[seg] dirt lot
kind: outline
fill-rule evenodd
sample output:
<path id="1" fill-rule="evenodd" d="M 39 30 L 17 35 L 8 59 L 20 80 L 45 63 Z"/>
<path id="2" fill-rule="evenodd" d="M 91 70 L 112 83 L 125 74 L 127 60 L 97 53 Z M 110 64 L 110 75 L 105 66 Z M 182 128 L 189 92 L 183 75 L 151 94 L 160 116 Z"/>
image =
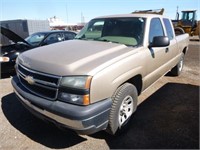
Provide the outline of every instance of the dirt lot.
<path id="1" fill-rule="evenodd" d="M 120 136 L 112 137 L 103 131 L 89 136 L 78 135 L 69 130 L 63 131 L 52 125 L 50 125 L 36 118 L 26 110 L 16 98 L 13 93 L 9 78 L 1 79 L 0 82 L 0 95 L 1 99 L 0 103 L 1 107 L 0 112 L 0 149 L 18 149 L 22 150 L 29 149 L 104 149 L 124 149 L 128 148 L 135 149 L 143 148 L 148 149 L 169 149 L 177 148 L 198 149 L 199 147 L 199 97 L 200 75 L 200 63 L 199 59 L 200 53 L 200 42 L 195 41 L 191 41 L 188 53 L 185 59 L 185 65 L 182 74 L 178 77 L 165 76 L 145 92 L 139 99 L 142 101 L 146 99 L 138 108 L 131 122 L 131 127 L 128 132 Z"/>

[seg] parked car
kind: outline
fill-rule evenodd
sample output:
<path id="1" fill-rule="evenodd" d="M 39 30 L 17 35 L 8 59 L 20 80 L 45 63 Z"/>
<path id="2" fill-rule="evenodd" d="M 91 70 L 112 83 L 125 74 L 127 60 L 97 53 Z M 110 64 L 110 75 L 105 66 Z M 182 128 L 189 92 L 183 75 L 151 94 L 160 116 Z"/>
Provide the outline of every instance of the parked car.
<path id="1" fill-rule="evenodd" d="M 137 14 L 128 14 L 99 17 L 92 20 L 85 26 L 73 40 L 39 48 L 37 50 L 24 52 L 17 59 L 16 64 L 17 76 L 12 78 L 12 83 L 15 92 L 21 103 L 30 111 L 37 116 L 54 123 L 59 126 L 63 126 L 72 129 L 81 134 L 91 134 L 101 130 L 105 130 L 112 134 L 115 134 L 124 130 L 130 122 L 130 119 L 139 104 L 138 100 L 138 96 L 169 71 L 176 76 L 180 74 L 183 68 L 184 57 L 188 49 L 189 39 L 188 33 L 176 36 L 170 19 L 160 15 L 141 13 Z"/>
<path id="2" fill-rule="evenodd" d="M 12 41 L 13 44 L 9 45 L 1 46 L 0 59 L 1 73 L 10 73 L 14 72 L 14 69 L 15 61 L 19 54 L 30 49 L 31 49 L 42 46 L 51 44 L 62 41 L 74 39 L 77 33 L 68 31 L 60 30 L 51 31 L 43 32 L 38 32 L 33 34 L 29 36 L 25 39 L 22 38 L 7 28 L 1 27 L 1 34 L 5 36 Z"/>

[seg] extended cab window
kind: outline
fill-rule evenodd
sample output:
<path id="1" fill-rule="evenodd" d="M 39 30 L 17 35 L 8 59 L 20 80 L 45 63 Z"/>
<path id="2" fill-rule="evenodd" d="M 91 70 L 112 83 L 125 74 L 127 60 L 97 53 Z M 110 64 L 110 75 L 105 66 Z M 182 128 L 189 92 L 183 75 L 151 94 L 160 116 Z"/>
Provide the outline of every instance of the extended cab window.
<path id="1" fill-rule="evenodd" d="M 164 36 L 164 33 L 163 28 L 161 22 L 159 18 L 153 18 L 151 21 L 150 25 L 149 38 L 149 43 L 152 43 L 154 37 L 157 36 Z"/>
<path id="2" fill-rule="evenodd" d="M 164 22 L 167 33 L 168 38 L 171 40 L 174 38 L 173 30 L 170 22 L 169 19 L 164 18 L 163 20 Z"/>

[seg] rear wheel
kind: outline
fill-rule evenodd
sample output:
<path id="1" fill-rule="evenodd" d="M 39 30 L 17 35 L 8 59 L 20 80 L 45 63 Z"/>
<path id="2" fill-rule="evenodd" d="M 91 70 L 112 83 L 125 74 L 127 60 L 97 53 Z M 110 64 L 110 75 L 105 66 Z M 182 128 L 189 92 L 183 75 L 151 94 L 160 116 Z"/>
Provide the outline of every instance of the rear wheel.
<path id="1" fill-rule="evenodd" d="M 109 120 L 109 124 L 107 130 L 108 133 L 113 134 L 120 133 L 126 129 L 127 129 L 128 126 L 132 115 L 136 109 L 137 105 L 137 90 L 134 85 L 133 85 L 129 83 L 126 83 L 119 87 L 115 93 L 112 98 L 113 101 L 110 113 Z"/>
<path id="2" fill-rule="evenodd" d="M 178 35 L 184 34 L 185 32 L 182 28 L 178 27 L 177 27 L 173 30 L 175 30 L 175 34 Z"/>
<path id="3" fill-rule="evenodd" d="M 181 56 L 180 60 L 177 65 L 173 68 L 172 67 L 171 74 L 175 76 L 179 76 L 183 68 L 184 62 L 184 53 L 182 53 Z"/>

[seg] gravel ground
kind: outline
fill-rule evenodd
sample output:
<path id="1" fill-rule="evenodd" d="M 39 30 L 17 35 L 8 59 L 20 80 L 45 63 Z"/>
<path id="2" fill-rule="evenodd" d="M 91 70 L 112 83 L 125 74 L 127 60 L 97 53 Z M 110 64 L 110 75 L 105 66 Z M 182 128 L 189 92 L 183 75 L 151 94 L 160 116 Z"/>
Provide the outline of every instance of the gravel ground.
<path id="1" fill-rule="evenodd" d="M 110 136 L 104 131 L 88 136 L 78 135 L 69 130 L 63 131 L 52 125 L 39 120 L 27 111 L 16 98 L 13 92 L 10 82 L 11 78 L 5 78 L 0 80 L 0 95 L 1 99 L 0 104 L 1 104 L 0 115 L 0 149 L 4 150 L 9 149 L 18 149 L 22 150 L 31 149 L 97 149 L 139 149 L 143 148 L 148 149 L 174 149 L 176 148 L 199 149 L 199 97 L 200 75 L 200 63 L 199 59 L 200 55 L 200 42 L 196 41 L 190 41 L 190 47 L 185 59 L 185 65 L 182 74 L 178 77 L 172 77 L 168 75 L 164 76 L 154 85 L 143 93 L 139 98 L 140 102 L 144 101 L 138 108 L 131 121 L 130 129 L 122 135 L 118 136 Z"/>

